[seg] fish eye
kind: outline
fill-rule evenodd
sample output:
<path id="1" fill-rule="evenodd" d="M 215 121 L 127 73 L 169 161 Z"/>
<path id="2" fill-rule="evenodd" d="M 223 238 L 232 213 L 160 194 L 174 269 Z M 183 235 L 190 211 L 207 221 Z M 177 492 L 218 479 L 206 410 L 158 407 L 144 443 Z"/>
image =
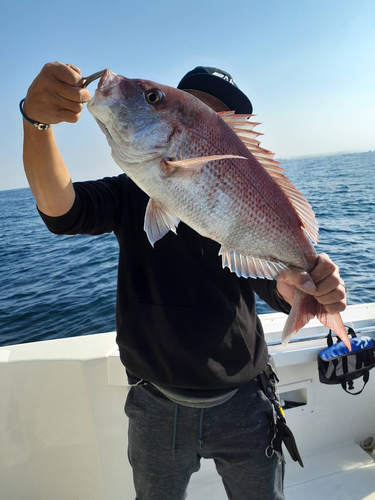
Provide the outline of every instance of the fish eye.
<path id="1" fill-rule="evenodd" d="M 152 105 L 158 104 L 164 98 L 164 94 L 161 90 L 157 89 L 154 89 L 147 92 L 146 92 L 145 96 L 148 103 Z"/>

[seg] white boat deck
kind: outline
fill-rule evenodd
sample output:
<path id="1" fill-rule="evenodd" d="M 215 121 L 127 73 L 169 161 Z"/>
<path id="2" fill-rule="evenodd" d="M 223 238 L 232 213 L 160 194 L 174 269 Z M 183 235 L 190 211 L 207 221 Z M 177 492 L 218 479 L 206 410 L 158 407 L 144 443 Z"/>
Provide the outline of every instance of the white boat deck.
<path id="1" fill-rule="evenodd" d="M 119 360 L 114 332 L 0 348 L 0 500 L 134 500 L 131 471 L 127 461 L 127 423 L 123 408 L 128 389 L 124 370 Z M 287 500 L 316 500 L 323 497 L 332 500 L 375 500 L 375 450 L 364 451 L 360 445 L 366 436 L 375 435 L 375 370 L 371 373 L 370 380 L 362 394 L 358 396 L 347 395 L 340 386 L 328 386 L 319 384 L 316 361 L 317 353 L 325 347 L 325 340 L 306 340 L 283 347 L 279 345 L 269 347 L 279 371 L 281 398 L 298 401 L 302 405 L 285 410 L 287 421 L 294 433 L 305 465 L 303 469 L 287 458 L 285 490 Z M 226 500 L 224 489 L 211 461 L 202 461 L 201 471 L 193 475 L 188 491 L 188 500 Z M 375 303 L 349 307 L 343 315 L 345 324 L 358 328 L 373 328 L 366 333 L 375 336 Z M 279 339 L 285 317 L 281 314 L 262 315 L 267 340 L 271 343 Z M 299 334 L 307 337 L 325 332 L 318 322 L 313 321 Z M 361 386 L 361 381 L 356 381 L 356 387 Z"/>
<path id="2" fill-rule="evenodd" d="M 285 485 L 285 492 L 286 500 L 316 500 L 322 498 L 338 500 L 375 500 L 375 460 L 358 445 L 353 444 L 309 456 L 303 455 L 304 469 L 287 458 Z M 188 500 L 228 500 L 222 484 L 220 477 L 216 474 L 214 465 L 212 461 L 203 461 L 204 473 L 193 474 L 188 493 Z"/>

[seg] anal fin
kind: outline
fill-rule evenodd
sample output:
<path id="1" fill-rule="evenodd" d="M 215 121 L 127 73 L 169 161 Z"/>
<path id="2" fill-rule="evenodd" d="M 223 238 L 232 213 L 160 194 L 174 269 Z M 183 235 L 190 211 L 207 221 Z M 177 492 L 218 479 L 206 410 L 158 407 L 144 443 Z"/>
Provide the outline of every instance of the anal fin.
<path id="1" fill-rule="evenodd" d="M 281 272 L 288 269 L 282 262 L 276 262 L 250 257 L 231 250 L 221 247 L 219 254 L 222 258 L 222 267 L 227 267 L 239 277 L 244 277 L 276 279 Z"/>

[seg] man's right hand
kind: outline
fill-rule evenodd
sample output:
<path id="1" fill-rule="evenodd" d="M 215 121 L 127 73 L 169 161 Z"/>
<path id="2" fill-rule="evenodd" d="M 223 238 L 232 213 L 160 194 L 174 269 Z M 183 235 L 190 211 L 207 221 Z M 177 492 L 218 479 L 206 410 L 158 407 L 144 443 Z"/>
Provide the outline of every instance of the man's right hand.
<path id="1" fill-rule="evenodd" d="M 75 193 L 70 174 L 58 149 L 54 136 L 53 127 L 40 131 L 24 119 L 24 162 L 25 172 L 39 209 L 45 214 L 54 217 L 60 216 L 68 212 L 74 203 Z M 56 62 L 46 64 L 30 86 L 24 104 L 24 112 L 28 118 L 39 123 L 52 124 L 63 122 L 75 123 L 79 119 L 84 103 L 90 101 L 90 92 L 82 87 L 83 82 L 79 68 Z"/>
<path id="2" fill-rule="evenodd" d="M 91 97 L 89 91 L 82 87 L 83 83 L 80 69 L 73 65 L 66 65 L 59 62 L 55 62 L 46 64 L 30 86 L 24 104 L 24 112 L 30 119 L 41 123 L 50 124 L 56 124 L 62 122 L 74 123 L 78 121 L 83 108 L 83 104 L 89 101 Z"/>

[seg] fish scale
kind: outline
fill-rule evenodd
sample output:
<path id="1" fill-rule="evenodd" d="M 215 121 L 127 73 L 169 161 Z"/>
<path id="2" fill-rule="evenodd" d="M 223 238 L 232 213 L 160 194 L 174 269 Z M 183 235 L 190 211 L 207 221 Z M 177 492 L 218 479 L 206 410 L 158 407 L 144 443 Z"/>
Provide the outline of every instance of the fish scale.
<path id="1" fill-rule="evenodd" d="M 223 265 L 239 276 L 277 279 L 280 273 L 287 273 L 292 266 L 309 272 L 316 266 L 317 254 L 309 238 L 317 242 L 318 226 L 312 209 L 306 200 L 288 180 L 270 152 L 260 147 L 254 127 L 258 124 L 250 123 L 247 115 L 237 115 L 230 111 L 217 114 L 198 99 L 186 92 L 145 80 L 131 80 L 106 70 L 100 80 L 95 94 L 88 107 L 106 135 L 114 159 L 126 173 L 150 198 L 146 211 L 144 228 L 152 246 L 170 230 L 175 231 L 181 220 L 198 233 L 221 244 L 220 253 Z M 329 314 L 314 297 L 296 289 L 293 304 L 283 332 L 284 343 L 314 316 L 340 336 L 350 350 L 350 344 L 339 313 Z"/>

